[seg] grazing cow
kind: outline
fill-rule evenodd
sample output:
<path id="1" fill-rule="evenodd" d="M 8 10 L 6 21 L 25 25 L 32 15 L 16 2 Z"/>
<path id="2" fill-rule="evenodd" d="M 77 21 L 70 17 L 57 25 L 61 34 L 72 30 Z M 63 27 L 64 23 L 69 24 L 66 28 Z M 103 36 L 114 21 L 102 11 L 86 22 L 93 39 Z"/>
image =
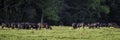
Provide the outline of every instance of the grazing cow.
<path id="1" fill-rule="evenodd" d="M 2 29 L 5 27 L 7 27 L 7 24 L 3 23 L 1 25 Z"/>
<path id="2" fill-rule="evenodd" d="M 40 27 L 37 28 L 40 29 L 45 26 L 41 23 L 36 24 Z"/>
<path id="3" fill-rule="evenodd" d="M 12 23 L 11 22 L 10 27 L 12 27 L 12 29 L 18 28 L 18 23 Z"/>
<path id="4" fill-rule="evenodd" d="M 51 26 L 46 23 L 44 23 L 44 26 L 47 28 L 45 29 L 49 29 L 52 30 Z"/>
<path id="5" fill-rule="evenodd" d="M 9 28 L 10 28 L 10 24 L 8 23 L 2 23 L 1 25 L 2 29 L 6 27 Z"/>
<path id="6" fill-rule="evenodd" d="M 78 28 L 77 27 L 77 23 L 72 23 L 73 30 L 74 29 Z"/>
<path id="7" fill-rule="evenodd" d="M 100 23 L 100 27 L 108 27 L 108 23 Z"/>
<path id="8" fill-rule="evenodd" d="M 27 29 L 31 29 L 33 27 L 32 23 L 26 23 L 27 27 Z"/>
<path id="9" fill-rule="evenodd" d="M 39 29 L 44 28 L 48 29 L 52 29 L 51 26 L 46 23 L 40 23 L 36 24 L 39 26 Z"/>
<path id="10" fill-rule="evenodd" d="M 33 28 L 34 24 L 33 26 L 33 23 L 18 23 L 18 29 L 29 29 Z"/>
<path id="11" fill-rule="evenodd" d="M 18 28 L 18 29 L 22 29 L 23 27 L 24 26 L 20 23 L 17 24 Z"/>
<path id="12" fill-rule="evenodd" d="M 32 28 L 37 30 L 38 28 L 39 30 L 39 25 L 38 27 L 37 23 L 31 23 L 31 26 Z"/>
<path id="13" fill-rule="evenodd" d="M 110 27 L 119 28 L 120 26 L 115 23 L 108 23 L 108 27 Z"/>
<path id="14" fill-rule="evenodd" d="M 79 23 L 78 22 L 77 27 L 83 27 L 83 30 L 85 26 L 84 23 Z"/>
<path id="15" fill-rule="evenodd" d="M 29 23 L 24 23 L 24 29 L 29 29 Z"/>
<path id="16" fill-rule="evenodd" d="M 21 23 L 22 25 L 22 29 L 29 29 L 29 23 Z"/>
<path id="17" fill-rule="evenodd" d="M 22 29 L 25 29 L 25 23 L 19 23 L 20 27 L 18 28 Z"/>
<path id="18" fill-rule="evenodd" d="M 99 22 L 95 22 L 97 23 L 93 23 L 89 24 L 89 29 L 94 28 L 99 28 Z"/>
<path id="19" fill-rule="evenodd" d="M 6 27 L 14 29 L 16 28 L 21 29 L 32 29 L 30 28 L 35 29 L 37 29 L 35 30 L 43 28 L 50 29 L 52 29 L 51 26 L 46 23 L 1 23 L 2 30 L 5 26 Z"/>
<path id="20" fill-rule="evenodd" d="M 14 23 L 12 23 L 10 24 L 12 29 L 16 28 L 14 27 Z"/>

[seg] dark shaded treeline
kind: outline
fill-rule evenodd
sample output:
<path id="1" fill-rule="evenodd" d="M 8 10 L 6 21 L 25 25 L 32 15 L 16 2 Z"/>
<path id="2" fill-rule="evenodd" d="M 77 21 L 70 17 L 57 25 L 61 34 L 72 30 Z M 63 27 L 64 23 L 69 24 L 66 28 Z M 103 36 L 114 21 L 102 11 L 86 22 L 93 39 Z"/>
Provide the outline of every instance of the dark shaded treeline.
<path id="1" fill-rule="evenodd" d="M 120 11 L 119 13 L 120 9 L 119 11 L 120 7 L 120 1 L 118 0 L 0 0 L 0 23 L 5 22 L 35 22 L 33 23 L 42 22 L 46 22 L 52 25 L 70 25 L 75 22 L 76 23 L 84 22 L 87 23 L 101 22 L 106 23 L 113 22 L 118 24 L 119 26 L 120 24 Z"/>

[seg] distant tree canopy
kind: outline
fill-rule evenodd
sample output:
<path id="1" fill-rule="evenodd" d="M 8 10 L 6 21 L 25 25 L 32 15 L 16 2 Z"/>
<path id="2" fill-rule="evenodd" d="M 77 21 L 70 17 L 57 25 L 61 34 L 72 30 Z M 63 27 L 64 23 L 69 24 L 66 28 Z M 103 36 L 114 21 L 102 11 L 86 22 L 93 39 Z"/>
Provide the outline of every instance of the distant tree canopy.
<path id="1" fill-rule="evenodd" d="M 0 10 L 2 11 L 0 11 L 1 15 L 0 16 L 1 20 L 0 21 L 3 22 L 40 22 L 41 20 L 41 18 L 47 21 L 51 20 L 54 21 L 58 21 L 59 19 L 58 15 L 57 14 L 58 10 L 56 9 L 58 8 L 57 3 L 58 5 L 57 0 L 0 0 L 1 2 L 0 1 L 1 6 L 0 4 L 1 8 Z M 44 16 L 43 18 L 41 17 Z"/>
<path id="2" fill-rule="evenodd" d="M 0 0 L 0 22 L 46 22 L 53 25 L 63 24 L 66 25 L 71 25 L 71 23 L 76 22 L 83 22 L 87 23 L 98 22 L 113 22 L 120 23 L 120 18 L 119 20 L 120 16 L 119 12 L 120 10 L 119 11 L 120 7 L 120 3 L 119 5 L 120 1 L 118 0 Z"/>

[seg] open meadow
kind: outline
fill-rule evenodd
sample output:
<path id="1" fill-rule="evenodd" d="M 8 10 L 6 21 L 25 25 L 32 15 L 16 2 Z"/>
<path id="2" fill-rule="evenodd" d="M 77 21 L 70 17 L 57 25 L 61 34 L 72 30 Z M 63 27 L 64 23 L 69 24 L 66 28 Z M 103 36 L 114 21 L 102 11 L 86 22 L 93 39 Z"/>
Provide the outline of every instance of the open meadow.
<path id="1" fill-rule="evenodd" d="M 114 28 L 104 28 L 96 29 L 98 28 L 94 29 L 90 29 L 86 27 L 85 29 L 82 28 L 74 29 L 71 27 L 60 27 L 52 26 L 53 29 L 51 30 L 47 29 L 35 30 L 27 30 L 23 29 L 25 30 L 21 29 L 20 30 L 14 29 L 0 29 L 0 40 L 120 40 L 120 29 Z"/>

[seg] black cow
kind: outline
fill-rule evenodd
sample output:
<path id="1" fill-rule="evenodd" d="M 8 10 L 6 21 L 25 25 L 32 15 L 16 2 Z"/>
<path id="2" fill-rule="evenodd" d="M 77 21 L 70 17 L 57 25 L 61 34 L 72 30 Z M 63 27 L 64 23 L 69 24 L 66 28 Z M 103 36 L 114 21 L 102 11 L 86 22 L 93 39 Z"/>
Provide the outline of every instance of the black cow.
<path id="1" fill-rule="evenodd" d="M 49 29 L 52 30 L 51 26 L 46 23 L 42 24 L 47 28 L 45 29 Z"/>
<path id="2" fill-rule="evenodd" d="M 18 24 L 22 26 L 20 27 L 23 29 L 30 29 L 29 26 L 31 24 L 27 23 L 22 23 Z"/>
<path id="3" fill-rule="evenodd" d="M 100 27 L 108 27 L 108 23 L 100 23 Z"/>
<path id="4" fill-rule="evenodd" d="M 99 28 L 99 22 L 97 22 L 89 24 L 89 29 L 90 29 L 93 28 L 91 29 L 95 28 Z"/>
<path id="5" fill-rule="evenodd" d="M 77 27 L 83 27 L 84 30 L 85 24 L 83 22 L 81 23 L 77 23 Z"/>
<path id="6" fill-rule="evenodd" d="M 118 24 L 114 23 L 108 23 L 108 27 L 120 28 L 120 26 Z"/>
<path id="7" fill-rule="evenodd" d="M 2 29 L 6 27 L 6 28 L 10 28 L 10 23 L 1 23 L 1 25 Z"/>
<path id="8" fill-rule="evenodd" d="M 73 29 L 77 29 L 77 23 L 72 23 L 72 25 Z"/>
<path id="9" fill-rule="evenodd" d="M 18 23 L 11 23 L 10 26 L 12 29 L 18 28 Z"/>
<path id="10" fill-rule="evenodd" d="M 31 28 L 36 29 L 36 30 L 39 29 L 39 25 L 38 27 L 37 23 L 31 23 Z"/>

